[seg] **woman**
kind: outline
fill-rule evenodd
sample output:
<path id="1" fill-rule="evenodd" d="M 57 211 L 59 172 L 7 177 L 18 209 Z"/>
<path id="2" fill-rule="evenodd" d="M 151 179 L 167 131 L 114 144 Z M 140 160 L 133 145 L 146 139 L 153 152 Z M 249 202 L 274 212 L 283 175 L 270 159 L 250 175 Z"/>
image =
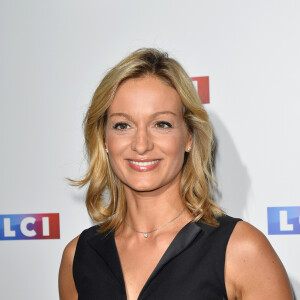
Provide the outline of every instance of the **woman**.
<path id="1" fill-rule="evenodd" d="M 213 138 L 211 125 L 190 79 L 180 65 L 166 54 L 154 49 L 140 49 L 123 60 L 105 76 L 95 93 L 85 118 L 85 137 L 89 163 L 89 169 L 84 179 L 72 183 L 82 186 L 89 183 L 86 201 L 88 212 L 97 225 L 86 230 L 67 245 L 63 254 L 59 277 L 60 300 L 87 299 L 273 299 L 293 299 L 286 272 L 279 259 L 263 234 L 246 222 L 226 216 L 212 200 L 211 195 L 212 176 L 211 172 Z M 110 202 L 106 202 L 102 195 L 107 188 L 110 193 Z"/>

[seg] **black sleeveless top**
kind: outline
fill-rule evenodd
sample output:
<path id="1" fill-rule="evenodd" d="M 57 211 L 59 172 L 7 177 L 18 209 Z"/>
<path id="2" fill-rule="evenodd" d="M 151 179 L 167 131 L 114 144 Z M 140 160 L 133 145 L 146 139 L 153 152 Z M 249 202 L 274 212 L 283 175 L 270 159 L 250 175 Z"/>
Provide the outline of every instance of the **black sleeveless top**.
<path id="1" fill-rule="evenodd" d="M 224 278 L 224 272 L 225 254 L 228 241 L 235 226 L 239 220 L 228 216 L 223 216 L 218 219 L 220 226 L 216 228 L 197 222 L 189 222 L 180 230 L 169 246 L 142 289 L 137 300 L 169 299 L 176 300 L 202 300 L 227 299 Z M 98 234 L 97 225 L 83 231 L 79 238 L 73 263 L 73 275 L 78 294 L 78 300 L 102 300 L 110 299 L 117 300 L 126 299 L 125 285 L 114 237 L 114 231 Z"/>

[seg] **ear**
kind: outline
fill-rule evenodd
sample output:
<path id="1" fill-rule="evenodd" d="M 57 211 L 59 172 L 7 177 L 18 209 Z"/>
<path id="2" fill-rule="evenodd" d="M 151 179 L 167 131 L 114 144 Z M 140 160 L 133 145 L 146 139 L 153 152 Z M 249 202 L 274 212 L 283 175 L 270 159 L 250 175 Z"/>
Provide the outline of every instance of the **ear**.
<path id="1" fill-rule="evenodd" d="M 107 153 L 108 151 L 107 152 L 108 147 L 105 137 L 103 137 L 103 144 L 104 148 L 106 151 Z"/>
<path id="2" fill-rule="evenodd" d="M 185 150 L 186 152 L 190 152 L 192 148 L 192 143 L 193 137 L 192 133 L 189 132 L 188 134 L 188 138 L 185 146 Z"/>
<path id="3" fill-rule="evenodd" d="M 108 153 L 108 151 L 109 153 L 107 144 L 104 140 L 104 147 L 106 152 Z"/>

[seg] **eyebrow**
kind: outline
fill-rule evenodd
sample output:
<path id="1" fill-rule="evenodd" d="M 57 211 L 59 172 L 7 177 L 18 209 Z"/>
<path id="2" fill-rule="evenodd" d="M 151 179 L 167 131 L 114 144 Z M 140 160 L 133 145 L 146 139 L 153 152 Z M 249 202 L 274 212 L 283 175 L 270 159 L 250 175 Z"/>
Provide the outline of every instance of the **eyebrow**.
<path id="1" fill-rule="evenodd" d="M 113 113 L 109 115 L 109 117 L 118 116 L 122 116 L 132 121 L 133 120 L 131 116 L 125 113 Z M 154 118 L 160 115 L 165 114 L 170 114 L 175 116 L 177 115 L 173 112 L 169 111 L 160 111 L 162 112 L 157 112 L 151 115 Z"/>

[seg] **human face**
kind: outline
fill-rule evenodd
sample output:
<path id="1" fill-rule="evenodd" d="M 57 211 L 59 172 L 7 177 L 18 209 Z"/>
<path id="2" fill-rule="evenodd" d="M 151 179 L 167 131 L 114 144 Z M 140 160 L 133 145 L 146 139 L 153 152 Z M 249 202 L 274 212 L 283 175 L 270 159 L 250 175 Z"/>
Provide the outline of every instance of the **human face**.
<path id="1" fill-rule="evenodd" d="M 152 191 L 175 184 L 179 187 L 181 174 L 186 148 L 191 145 L 191 137 L 184 122 L 181 99 L 176 90 L 160 80 L 159 78 L 150 76 L 142 78 L 134 79 L 129 79 L 122 84 L 118 89 L 108 112 L 105 140 L 106 146 L 109 152 L 109 160 L 112 168 L 118 178 L 130 189 L 141 192 Z"/>

